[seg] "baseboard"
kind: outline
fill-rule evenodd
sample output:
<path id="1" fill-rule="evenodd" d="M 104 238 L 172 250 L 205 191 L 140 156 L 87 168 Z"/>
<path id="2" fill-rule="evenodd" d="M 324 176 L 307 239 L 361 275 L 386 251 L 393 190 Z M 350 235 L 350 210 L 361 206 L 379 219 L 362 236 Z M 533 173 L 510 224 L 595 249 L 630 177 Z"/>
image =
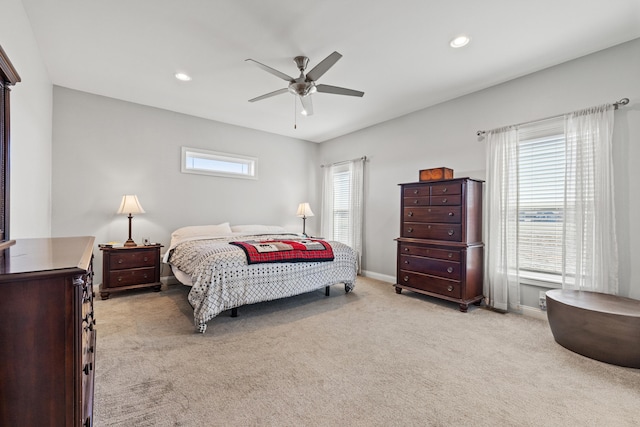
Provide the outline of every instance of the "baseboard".
<path id="1" fill-rule="evenodd" d="M 524 306 L 521 306 L 522 314 L 526 316 L 533 317 L 542 320 L 548 321 L 546 311 L 540 310 L 541 309 L 534 307 L 526 306 L 522 305 Z"/>
<path id="2" fill-rule="evenodd" d="M 382 281 L 387 282 L 392 284 L 396 283 L 396 277 L 365 270 L 362 270 L 361 275 L 365 277 L 371 278 Z"/>

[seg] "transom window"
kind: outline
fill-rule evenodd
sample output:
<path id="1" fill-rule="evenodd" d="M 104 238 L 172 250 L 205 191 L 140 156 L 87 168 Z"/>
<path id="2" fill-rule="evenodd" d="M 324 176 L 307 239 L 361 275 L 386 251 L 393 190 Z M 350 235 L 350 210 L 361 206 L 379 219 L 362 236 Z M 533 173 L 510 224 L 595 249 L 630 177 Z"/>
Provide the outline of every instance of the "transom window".
<path id="1" fill-rule="evenodd" d="M 257 158 L 246 156 L 185 147 L 182 147 L 182 162 L 181 171 L 184 173 L 189 173 L 209 175 L 238 178 L 257 179 Z"/>

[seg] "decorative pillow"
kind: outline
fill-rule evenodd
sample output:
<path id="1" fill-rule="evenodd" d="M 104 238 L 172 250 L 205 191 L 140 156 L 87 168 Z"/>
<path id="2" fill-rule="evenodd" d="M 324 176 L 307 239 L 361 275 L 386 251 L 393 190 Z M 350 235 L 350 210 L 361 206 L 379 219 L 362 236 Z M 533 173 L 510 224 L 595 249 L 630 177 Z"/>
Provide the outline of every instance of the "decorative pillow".
<path id="1" fill-rule="evenodd" d="M 172 241 L 188 239 L 194 237 L 199 237 L 203 236 L 216 237 L 230 236 L 232 232 L 228 222 L 216 225 L 190 226 L 180 228 L 174 231 L 171 236 Z"/>
<path id="2" fill-rule="evenodd" d="M 266 225 L 236 225 L 231 227 L 231 231 L 235 233 L 250 234 L 269 234 L 288 233 L 286 229 L 282 226 Z"/>

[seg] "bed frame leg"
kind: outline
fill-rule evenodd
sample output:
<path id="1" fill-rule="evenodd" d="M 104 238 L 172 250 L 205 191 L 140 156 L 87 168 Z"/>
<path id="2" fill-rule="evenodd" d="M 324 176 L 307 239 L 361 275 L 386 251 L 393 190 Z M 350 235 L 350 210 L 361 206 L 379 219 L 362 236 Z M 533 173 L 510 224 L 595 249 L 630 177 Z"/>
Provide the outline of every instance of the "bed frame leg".
<path id="1" fill-rule="evenodd" d="M 238 316 L 237 311 L 237 307 L 233 307 L 235 308 L 232 308 L 231 313 L 231 317 L 236 317 Z"/>
<path id="2" fill-rule="evenodd" d="M 330 296 L 330 286 L 326 286 L 325 289 L 325 296 Z"/>

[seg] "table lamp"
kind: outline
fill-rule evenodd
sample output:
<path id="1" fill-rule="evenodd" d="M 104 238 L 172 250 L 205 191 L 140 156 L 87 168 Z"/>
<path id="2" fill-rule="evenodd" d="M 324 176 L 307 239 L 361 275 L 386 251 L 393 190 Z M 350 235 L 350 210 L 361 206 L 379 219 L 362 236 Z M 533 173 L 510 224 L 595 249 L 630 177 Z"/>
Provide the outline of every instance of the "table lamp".
<path id="1" fill-rule="evenodd" d="M 145 213 L 136 195 L 124 195 L 122 198 L 121 204 L 116 214 L 128 214 L 129 224 L 129 235 L 128 239 L 124 244 L 125 247 L 137 246 L 137 244 L 133 241 L 132 236 L 132 222 L 133 214 Z"/>
<path id="2" fill-rule="evenodd" d="M 297 216 L 302 218 L 303 222 L 303 236 L 308 237 L 306 233 L 306 218 L 314 216 L 314 214 L 312 211 L 308 202 L 303 202 L 305 203 L 300 203 L 297 210 Z"/>

